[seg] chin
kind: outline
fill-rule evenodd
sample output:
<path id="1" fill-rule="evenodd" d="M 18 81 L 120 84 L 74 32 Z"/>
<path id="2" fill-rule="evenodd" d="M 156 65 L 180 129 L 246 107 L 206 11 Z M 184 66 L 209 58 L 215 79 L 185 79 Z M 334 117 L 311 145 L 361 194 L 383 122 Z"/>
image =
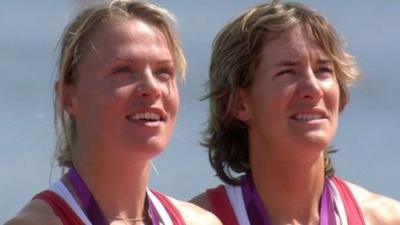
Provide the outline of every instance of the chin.
<path id="1" fill-rule="evenodd" d="M 156 157 L 164 151 L 167 143 L 154 140 L 149 140 L 139 143 L 129 143 L 129 152 L 133 153 L 136 155 L 140 155 L 144 156 L 149 159 Z"/>
<path id="2" fill-rule="evenodd" d="M 333 138 L 333 135 L 325 132 L 317 131 L 315 132 L 307 132 L 300 136 L 297 143 L 302 146 L 305 147 L 322 151 L 326 149 L 331 143 Z"/>
<path id="3" fill-rule="evenodd" d="M 303 146 L 308 148 L 309 149 L 315 149 L 315 151 L 323 151 L 328 148 L 328 147 L 331 143 L 331 142 L 324 138 L 314 137 L 310 137 L 312 138 L 307 138 L 305 141 L 304 139 L 302 144 Z"/>
<path id="4" fill-rule="evenodd" d="M 166 146 L 166 144 L 162 143 L 146 143 L 146 145 L 142 148 L 144 152 L 152 154 L 152 155 L 156 156 L 160 154 L 165 150 Z"/>

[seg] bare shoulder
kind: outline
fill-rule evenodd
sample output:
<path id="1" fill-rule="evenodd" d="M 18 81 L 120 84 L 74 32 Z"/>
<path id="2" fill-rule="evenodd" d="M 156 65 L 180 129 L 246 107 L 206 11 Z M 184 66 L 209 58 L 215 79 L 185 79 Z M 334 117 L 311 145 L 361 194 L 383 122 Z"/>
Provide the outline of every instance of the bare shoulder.
<path id="1" fill-rule="evenodd" d="M 206 210 L 211 211 L 212 211 L 212 208 L 207 196 L 208 195 L 204 192 L 196 196 L 190 200 L 190 202 Z"/>
<path id="2" fill-rule="evenodd" d="M 185 220 L 186 224 L 191 225 L 222 225 L 222 224 L 216 216 L 210 212 L 194 204 L 187 202 L 177 200 L 170 197 L 169 198 L 174 205 L 178 208 L 182 215 Z"/>
<path id="3" fill-rule="evenodd" d="M 394 225 L 400 224 L 400 202 L 385 196 L 370 192 L 364 188 L 346 181 L 354 196 L 358 202 L 363 213 L 365 220 L 367 224 Z"/>
<path id="4" fill-rule="evenodd" d="M 5 223 L 5 225 L 38 225 L 47 224 L 58 225 L 62 225 L 62 224 L 61 220 L 57 217 L 49 205 L 48 205 L 44 202 L 40 200 L 32 200 L 13 218 Z"/>

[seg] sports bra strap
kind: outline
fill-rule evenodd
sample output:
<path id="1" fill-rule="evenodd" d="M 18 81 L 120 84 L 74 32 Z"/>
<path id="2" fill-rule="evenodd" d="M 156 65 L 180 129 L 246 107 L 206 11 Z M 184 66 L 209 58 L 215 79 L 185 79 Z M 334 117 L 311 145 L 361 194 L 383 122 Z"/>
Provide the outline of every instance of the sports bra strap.
<path id="1" fill-rule="evenodd" d="M 81 220 L 64 200 L 55 193 L 51 191 L 43 191 L 33 197 L 33 199 L 38 199 L 44 201 L 52 208 L 55 213 L 60 219 L 64 225 L 85 225 Z"/>
<path id="2" fill-rule="evenodd" d="M 336 177 L 331 178 L 331 179 L 335 185 L 339 192 L 342 199 L 343 200 L 346 213 L 347 214 L 348 224 L 353 225 L 365 225 L 365 223 L 362 212 L 355 198 L 350 189 L 346 183 L 340 179 Z"/>
<path id="3" fill-rule="evenodd" d="M 174 225 L 185 225 L 185 222 L 180 212 L 179 211 L 167 197 L 159 192 L 152 190 L 151 191 L 157 198 L 162 204 L 166 209 Z"/>
<path id="4" fill-rule="evenodd" d="M 222 184 L 217 187 L 212 189 L 208 189 L 206 192 L 207 196 L 212 208 L 213 213 L 220 219 L 223 224 L 235 225 L 239 225 L 238 220 L 237 222 L 236 217 L 233 209 L 230 203 L 230 201 L 225 190 L 225 188 Z"/>

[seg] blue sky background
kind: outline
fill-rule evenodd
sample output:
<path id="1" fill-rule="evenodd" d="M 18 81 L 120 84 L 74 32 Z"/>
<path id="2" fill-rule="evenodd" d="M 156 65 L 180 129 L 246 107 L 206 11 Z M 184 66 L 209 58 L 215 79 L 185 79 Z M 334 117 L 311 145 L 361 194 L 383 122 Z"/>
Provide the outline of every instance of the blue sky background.
<path id="1" fill-rule="evenodd" d="M 46 188 L 51 180 L 57 179 L 61 172 L 51 166 L 51 161 L 55 143 L 55 136 L 53 130 L 52 87 L 56 71 L 55 63 L 57 56 L 56 48 L 58 39 L 64 27 L 79 7 L 73 1 L 61 0 L 2 0 L 0 6 L 0 167 L 0 223 L 18 212 L 25 203 L 36 193 Z M 347 42 L 350 52 L 355 55 L 365 76 L 351 91 L 351 103 L 341 116 L 340 127 L 333 145 L 341 151 L 334 155 L 334 164 L 339 176 L 379 193 L 400 199 L 399 161 L 400 157 L 400 59 L 399 55 L 400 49 L 400 1 L 394 0 L 377 1 L 369 0 L 326 1 L 315 0 L 299 1 L 318 10 L 327 16 Z M 214 36 L 227 21 L 243 9 L 260 1 L 246 0 L 202 0 L 198 1 L 158 0 L 155 2 L 167 8 L 177 16 L 179 23 L 178 28 L 189 63 L 187 84 L 181 87 L 181 107 L 177 127 L 172 141 L 166 151 L 154 161 L 158 171 L 158 175 L 154 172 L 150 181 L 152 187 L 176 197 L 185 200 L 209 187 L 220 183 L 210 168 L 205 150 L 198 144 L 207 116 L 207 103 L 199 101 L 204 92 L 202 84 L 206 82 L 211 44 Z"/>

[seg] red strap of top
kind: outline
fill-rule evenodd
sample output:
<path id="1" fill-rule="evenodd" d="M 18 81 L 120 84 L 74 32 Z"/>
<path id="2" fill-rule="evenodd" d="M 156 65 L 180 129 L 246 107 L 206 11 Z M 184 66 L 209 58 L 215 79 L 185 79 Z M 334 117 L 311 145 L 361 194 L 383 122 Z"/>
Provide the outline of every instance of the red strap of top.
<path id="1" fill-rule="evenodd" d="M 181 215 L 179 211 L 167 197 L 159 192 L 152 190 L 151 190 L 152 192 L 162 204 L 166 209 L 174 225 L 185 225 L 185 222 Z"/>
<path id="2" fill-rule="evenodd" d="M 224 187 L 225 186 L 221 185 L 217 187 L 212 189 L 209 189 L 206 191 L 208 199 L 211 205 L 213 213 L 220 219 L 223 224 L 230 225 L 239 225 L 238 220 L 237 222 L 236 217 L 233 209 Z"/>
<path id="3" fill-rule="evenodd" d="M 336 177 L 333 177 L 332 180 L 337 188 L 343 201 L 349 225 L 365 225 L 365 223 L 362 212 L 357 202 L 350 189 L 346 183 L 340 179 Z"/>
<path id="4" fill-rule="evenodd" d="M 51 191 L 44 191 L 34 196 L 33 199 L 39 199 L 44 201 L 52 208 L 55 213 L 60 219 L 64 225 L 85 225 L 66 202 L 60 197 L 55 193 Z"/>

